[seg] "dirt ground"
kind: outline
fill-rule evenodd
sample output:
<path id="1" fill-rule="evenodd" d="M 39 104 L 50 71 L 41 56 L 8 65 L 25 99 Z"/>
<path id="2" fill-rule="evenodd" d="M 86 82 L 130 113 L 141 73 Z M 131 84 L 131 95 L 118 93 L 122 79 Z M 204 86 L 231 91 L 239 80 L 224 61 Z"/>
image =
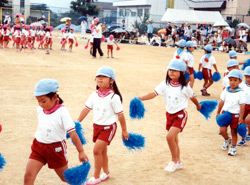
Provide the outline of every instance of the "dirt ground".
<path id="1" fill-rule="evenodd" d="M 250 143 L 243 147 L 237 147 L 238 154 L 233 157 L 228 156 L 227 152 L 220 150 L 224 140 L 218 133 L 219 128 L 215 122 L 215 112 L 209 122 L 197 111 L 190 100 L 188 110 L 189 116 L 188 121 L 184 130 L 179 136 L 183 169 L 170 174 L 163 170 L 171 159 L 171 155 L 166 141 L 165 118 L 165 109 L 162 96 L 144 103 L 147 110 L 145 118 L 141 120 L 132 120 L 129 116 L 129 103 L 132 98 L 152 91 L 165 78 L 167 66 L 173 55 L 175 48 L 129 45 L 120 45 L 121 51 L 114 51 L 114 59 L 106 59 L 106 43 L 102 44 L 102 48 L 105 54 L 103 58 L 92 59 L 88 50 L 83 49 L 87 41 L 79 41 L 79 48 L 73 48 L 73 53 L 60 51 L 60 40 L 55 38 L 53 49 L 50 55 L 45 55 L 45 50 L 36 50 L 32 55 L 29 50 L 24 53 L 16 53 L 14 49 L 0 50 L 0 122 L 4 128 L 0 136 L 0 151 L 7 161 L 7 165 L 0 174 L 0 185 L 18 185 L 23 184 L 23 178 L 28 157 L 30 153 L 30 148 L 37 126 L 36 108 L 38 104 L 33 94 L 35 84 L 42 78 L 56 78 L 60 84 L 59 93 L 74 120 L 77 118 L 91 92 L 95 90 L 95 75 L 99 67 L 106 65 L 112 67 L 116 73 L 117 83 L 124 100 L 123 104 L 128 130 L 144 135 L 146 139 L 146 147 L 140 152 L 130 152 L 123 146 L 121 138 L 121 127 L 119 126 L 115 137 L 108 150 L 111 179 L 101 184 L 114 185 L 148 185 L 155 184 L 160 185 L 173 184 L 177 185 L 190 184 L 211 184 L 244 185 L 250 182 L 250 165 L 249 161 Z M 218 101 L 222 90 L 222 81 L 213 84 L 208 91 L 212 95 L 208 97 L 202 97 L 200 91 L 203 81 L 195 80 L 194 90 L 199 101 L 210 99 Z M 54 171 L 45 166 L 37 176 L 35 184 L 40 185 L 51 184 L 55 185 L 62 184 Z M 92 141 L 92 111 L 82 123 L 85 130 L 88 142 L 84 147 L 92 166 L 94 162 L 92 151 L 94 145 Z M 70 140 L 67 140 L 68 148 L 69 166 L 72 167 L 80 164 L 77 151 Z M 216 59 L 219 71 L 223 74 L 226 68 L 226 63 L 229 54 L 212 52 Z M 194 51 L 196 71 L 203 51 Z M 245 61 L 250 55 L 238 55 L 238 61 Z M 90 178 L 93 173 L 93 166 L 89 175 Z"/>

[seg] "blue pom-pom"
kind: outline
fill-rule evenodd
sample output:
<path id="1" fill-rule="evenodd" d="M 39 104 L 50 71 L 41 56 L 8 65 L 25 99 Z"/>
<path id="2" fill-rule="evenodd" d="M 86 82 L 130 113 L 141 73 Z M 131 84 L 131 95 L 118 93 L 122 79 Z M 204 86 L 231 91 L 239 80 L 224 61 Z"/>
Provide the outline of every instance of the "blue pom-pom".
<path id="1" fill-rule="evenodd" d="M 232 121 L 232 114 L 230 112 L 226 111 L 224 113 L 219 115 L 216 119 L 217 124 L 221 127 L 224 127 L 229 125 Z"/>
<path id="2" fill-rule="evenodd" d="M 129 133 L 129 137 L 130 136 L 128 140 L 123 139 L 123 143 L 127 148 L 129 150 L 139 150 L 145 147 L 145 137 L 139 134 L 133 133 Z"/>
<path id="3" fill-rule="evenodd" d="M 197 79 L 202 80 L 203 78 L 203 74 L 200 70 L 197 74 Z"/>
<path id="4" fill-rule="evenodd" d="M 211 117 L 211 113 L 214 111 L 218 104 L 218 101 L 216 100 L 209 100 L 205 101 L 201 101 L 200 103 L 202 106 L 201 110 L 199 110 L 204 116 L 207 120 Z"/>
<path id="5" fill-rule="evenodd" d="M 242 138 L 246 138 L 247 129 L 246 126 L 248 125 L 244 124 L 240 124 L 239 126 L 238 124 L 238 129 L 237 129 L 239 134 Z"/>
<path id="6" fill-rule="evenodd" d="M 214 72 L 214 74 L 212 75 L 212 79 L 215 83 L 216 82 L 220 81 L 221 77 L 220 73 Z"/>
<path id="7" fill-rule="evenodd" d="M 194 79 L 197 79 L 197 72 L 195 71 L 193 71 L 194 77 Z"/>
<path id="8" fill-rule="evenodd" d="M 136 98 L 133 98 L 130 102 L 129 110 L 129 114 L 132 119 L 140 119 L 144 118 L 144 116 L 145 110 L 144 105 L 140 99 L 135 97 Z"/>
<path id="9" fill-rule="evenodd" d="M 91 167 L 89 162 L 84 162 L 83 164 L 72 168 L 67 169 L 63 174 L 68 183 L 74 185 L 79 185 L 83 184 L 86 180 L 90 169 Z"/>
<path id="10" fill-rule="evenodd" d="M 81 125 L 82 124 L 78 121 L 74 121 L 75 125 L 75 130 L 83 146 L 84 145 L 86 144 L 86 140 L 84 136 L 85 132 Z M 67 139 L 70 138 L 69 134 L 67 133 L 66 137 Z M 72 142 L 74 145 L 73 141 Z"/>
<path id="11" fill-rule="evenodd" d="M 189 74 L 185 71 L 185 78 L 187 81 L 190 77 Z"/>
<path id="12" fill-rule="evenodd" d="M 0 170 L 1 172 L 6 164 L 6 161 L 2 154 L 0 152 Z"/>
<path id="13" fill-rule="evenodd" d="M 243 61 L 245 62 L 242 67 L 242 68 L 240 69 L 245 70 L 246 67 L 250 66 L 250 59 L 245 60 L 247 61 Z"/>

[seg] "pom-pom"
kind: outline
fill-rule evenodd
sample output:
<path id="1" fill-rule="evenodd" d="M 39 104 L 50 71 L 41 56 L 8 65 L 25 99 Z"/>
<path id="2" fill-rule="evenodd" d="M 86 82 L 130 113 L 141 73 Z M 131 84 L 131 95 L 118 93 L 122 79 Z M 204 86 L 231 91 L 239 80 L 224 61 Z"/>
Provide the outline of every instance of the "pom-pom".
<path id="1" fill-rule="evenodd" d="M 36 37 L 36 41 L 39 42 L 40 41 L 39 37 Z"/>
<path id="2" fill-rule="evenodd" d="M 78 47 L 78 43 L 76 41 L 75 46 L 76 47 Z"/>
<path id="3" fill-rule="evenodd" d="M 32 49 L 32 45 L 29 41 L 28 44 L 27 44 L 30 49 Z"/>
<path id="4" fill-rule="evenodd" d="M 247 129 L 246 126 L 248 125 L 244 124 L 240 124 L 240 126 L 239 124 L 237 129 L 239 134 L 242 138 L 246 138 Z"/>
<path id="5" fill-rule="evenodd" d="M 6 164 L 6 161 L 2 154 L 0 152 L 0 170 L 1 172 Z"/>
<path id="6" fill-rule="evenodd" d="M 185 71 L 185 79 L 188 80 L 189 80 L 190 77 L 188 73 Z"/>
<path id="7" fill-rule="evenodd" d="M 86 144 L 86 140 L 84 136 L 85 132 L 81 125 L 82 124 L 78 121 L 74 121 L 75 125 L 75 130 L 83 146 L 84 145 Z M 67 139 L 71 137 L 70 136 L 67 132 L 66 137 Z M 74 145 L 73 141 L 72 142 Z"/>
<path id="8" fill-rule="evenodd" d="M 101 41 L 104 42 L 105 41 L 105 37 L 102 35 Z"/>
<path id="9" fill-rule="evenodd" d="M 92 23 L 90 26 L 91 31 L 93 28 L 94 30 L 94 25 Z"/>
<path id="10" fill-rule="evenodd" d="M 202 80 L 203 78 L 203 74 L 200 70 L 197 74 L 197 79 Z"/>
<path id="11" fill-rule="evenodd" d="M 133 133 L 129 133 L 130 138 L 129 136 L 128 140 L 123 139 L 123 143 L 125 147 L 126 146 L 128 150 L 139 150 L 145 147 L 145 137 L 139 134 Z"/>
<path id="12" fill-rule="evenodd" d="M 246 67 L 250 66 L 250 59 L 246 59 L 248 60 L 244 61 L 244 63 L 241 69 L 244 70 L 245 70 Z"/>
<path id="13" fill-rule="evenodd" d="M 18 38 L 15 38 L 14 41 L 16 44 L 18 42 Z"/>
<path id="14" fill-rule="evenodd" d="M 218 101 L 216 100 L 207 100 L 205 101 L 201 101 L 200 103 L 202 106 L 201 110 L 199 110 L 202 115 L 203 113 L 203 115 L 208 121 L 208 118 L 211 118 L 211 113 L 214 111 L 218 104 Z"/>
<path id="15" fill-rule="evenodd" d="M 9 39 L 10 42 L 12 40 L 10 36 Z"/>
<path id="16" fill-rule="evenodd" d="M 0 134 L 2 131 L 2 125 L 0 123 Z"/>
<path id="17" fill-rule="evenodd" d="M 195 71 L 193 71 L 194 77 L 194 79 L 197 79 L 197 72 Z"/>
<path id="18" fill-rule="evenodd" d="M 67 44 L 67 40 L 64 40 L 62 44 L 64 45 Z"/>
<path id="19" fill-rule="evenodd" d="M 230 112 L 226 111 L 225 112 L 219 115 L 216 119 L 217 124 L 221 127 L 224 127 L 229 125 L 232 121 L 232 114 Z"/>
<path id="20" fill-rule="evenodd" d="M 87 49 L 88 48 L 88 44 L 86 45 L 85 45 L 84 49 Z"/>
<path id="21" fill-rule="evenodd" d="M 120 47 L 118 45 L 116 49 L 118 52 L 120 49 Z"/>
<path id="22" fill-rule="evenodd" d="M 51 39 L 51 44 L 53 44 L 53 41 Z"/>
<path id="23" fill-rule="evenodd" d="M 145 109 L 144 105 L 140 99 L 135 97 L 136 98 L 133 98 L 130 102 L 129 110 L 129 114 L 132 119 L 140 119 L 144 118 Z"/>
<path id="24" fill-rule="evenodd" d="M 24 45 L 25 39 L 22 39 L 20 43 L 20 45 Z"/>
<path id="25" fill-rule="evenodd" d="M 220 81 L 221 77 L 220 73 L 214 72 L 214 74 L 212 75 L 212 79 L 215 83 L 216 82 Z"/>
<path id="26" fill-rule="evenodd" d="M 40 43 L 40 45 L 43 45 L 44 44 L 44 40 L 43 39 Z"/>
<path id="27" fill-rule="evenodd" d="M 63 174 L 68 183 L 74 185 L 79 185 L 84 184 L 85 180 L 86 181 L 89 171 L 91 167 L 89 162 L 84 162 L 83 164 L 72 168 L 67 169 Z"/>

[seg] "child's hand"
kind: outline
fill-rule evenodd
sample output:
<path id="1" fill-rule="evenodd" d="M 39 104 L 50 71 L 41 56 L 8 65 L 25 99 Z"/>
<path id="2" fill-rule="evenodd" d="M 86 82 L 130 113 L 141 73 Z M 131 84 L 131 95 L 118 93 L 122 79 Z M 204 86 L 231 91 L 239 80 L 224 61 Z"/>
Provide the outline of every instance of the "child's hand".
<path id="1" fill-rule="evenodd" d="M 127 131 L 122 131 L 122 138 L 126 140 L 128 140 L 129 136 L 130 137 Z"/>
<path id="2" fill-rule="evenodd" d="M 221 114 L 219 113 L 217 113 L 216 116 L 216 118 Z"/>
<path id="3" fill-rule="evenodd" d="M 202 106 L 200 103 L 197 107 L 198 112 L 200 109 L 201 111 Z"/>
<path id="4" fill-rule="evenodd" d="M 87 162 L 88 160 L 88 158 L 84 151 L 80 152 L 79 153 L 79 161 L 82 162 Z"/>
<path id="5" fill-rule="evenodd" d="M 244 121 L 245 120 L 241 117 L 239 117 L 239 119 L 238 124 L 242 124 Z"/>

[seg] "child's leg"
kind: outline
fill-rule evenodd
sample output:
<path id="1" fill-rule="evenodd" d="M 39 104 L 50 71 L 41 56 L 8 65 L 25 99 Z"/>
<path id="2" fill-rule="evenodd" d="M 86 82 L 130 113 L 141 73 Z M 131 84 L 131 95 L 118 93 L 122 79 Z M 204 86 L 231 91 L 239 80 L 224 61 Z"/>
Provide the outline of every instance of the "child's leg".
<path id="1" fill-rule="evenodd" d="M 179 146 L 178 135 L 176 137 L 176 141 L 175 141 L 177 145 L 177 162 L 181 163 L 179 162 L 181 162 L 180 157 L 180 150 Z"/>
<path id="2" fill-rule="evenodd" d="M 213 82 L 212 78 L 209 78 L 207 83 L 205 87 L 207 90 L 213 83 Z"/>
<path id="3" fill-rule="evenodd" d="M 250 114 L 248 114 L 245 119 L 245 124 L 250 125 Z M 248 126 L 248 135 L 250 135 L 250 126 Z"/>
<path id="4" fill-rule="evenodd" d="M 178 139 L 176 139 L 176 138 L 180 132 L 180 129 L 176 127 L 171 127 L 169 131 L 169 133 L 168 133 L 166 138 L 171 152 L 172 157 L 172 161 L 175 163 L 179 162 L 178 161 L 178 150 L 179 152 L 178 147 Z"/>
<path id="5" fill-rule="evenodd" d="M 108 143 L 104 141 L 100 140 L 97 140 L 93 151 L 95 163 L 95 168 L 94 175 L 95 179 L 98 179 L 100 175 L 101 168 L 102 168 L 104 163 L 103 158 L 103 153 L 107 148 Z M 104 170 L 107 170 L 107 166 L 105 167 L 106 169 Z M 106 163 L 108 162 L 106 161 L 105 161 Z"/>
<path id="6" fill-rule="evenodd" d="M 232 145 L 236 146 L 237 142 L 237 129 L 231 129 L 232 139 Z"/>
<path id="7" fill-rule="evenodd" d="M 109 48 L 107 51 L 107 57 L 109 57 Z"/>
<path id="8" fill-rule="evenodd" d="M 113 57 L 113 49 L 111 49 L 111 57 Z"/>
<path id="9" fill-rule="evenodd" d="M 227 127 L 220 127 L 220 134 L 222 135 L 225 140 L 227 140 L 229 137 L 227 131 Z"/>
<path id="10" fill-rule="evenodd" d="M 35 180 L 37 175 L 41 169 L 44 165 L 42 162 L 32 159 L 29 159 L 27 164 L 25 173 L 24 178 L 24 185 L 34 185 Z"/>
<path id="11" fill-rule="evenodd" d="M 208 85 L 208 80 L 206 79 L 204 79 L 203 89 L 204 88 L 206 88 L 207 83 Z"/>
<path id="12" fill-rule="evenodd" d="M 194 75 L 192 74 L 190 74 L 190 80 L 189 78 L 190 82 L 190 87 L 193 88 L 194 84 Z"/>
<path id="13" fill-rule="evenodd" d="M 104 173 L 109 174 L 108 163 L 108 159 L 107 150 L 108 152 L 107 145 L 102 154 L 103 158 L 103 169 Z"/>
<path id="14" fill-rule="evenodd" d="M 63 174 L 66 169 L 68 169 L 68 165 L 63 166 L 65 167 L 54 169 L 57 174 L 63 182 L 67 182 L 66 179 L 65 179 Z"/>

